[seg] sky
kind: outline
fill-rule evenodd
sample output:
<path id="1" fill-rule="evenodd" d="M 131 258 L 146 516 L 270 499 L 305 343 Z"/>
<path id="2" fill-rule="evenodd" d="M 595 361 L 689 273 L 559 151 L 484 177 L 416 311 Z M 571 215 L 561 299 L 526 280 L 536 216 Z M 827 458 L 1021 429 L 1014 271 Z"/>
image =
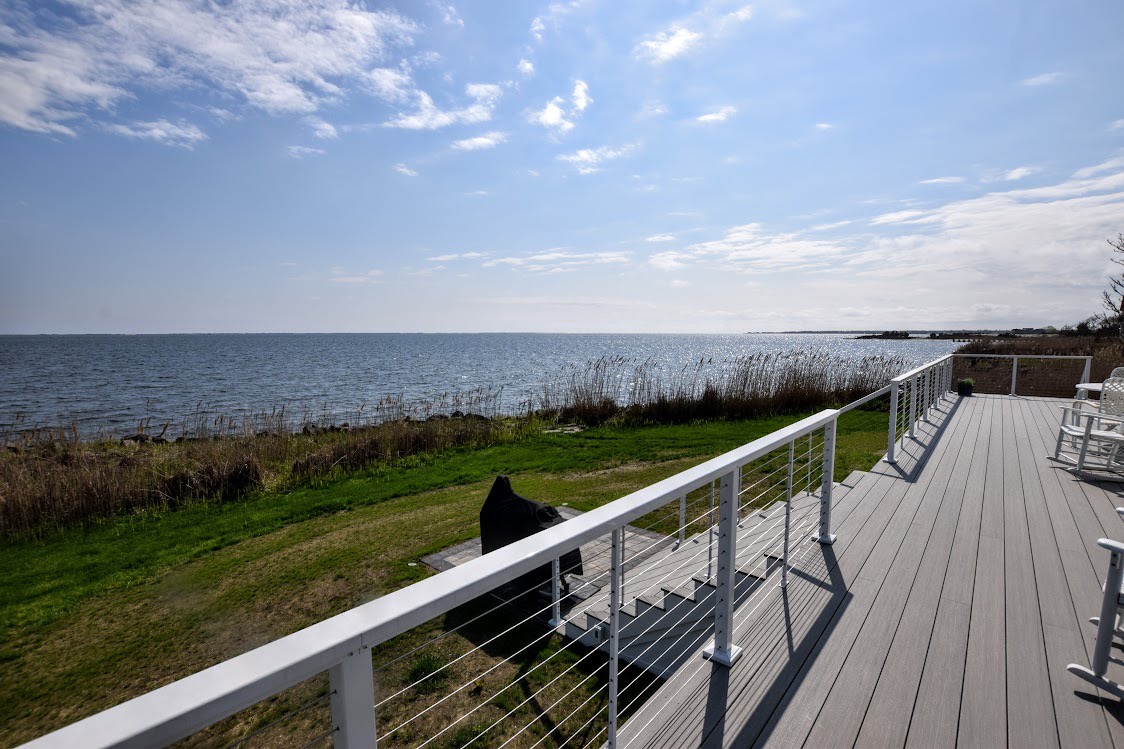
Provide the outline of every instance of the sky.
<path id="1" fill-rule="evenodd" d="M 1073 323 L 1098 312 L 1112 264 L 1107 240 L 1124 231 L 1124 9 L 1120 0 L 906 3 L 783 0 L 758 2 L 422 2 L 116 0 L 0 1 L 0 333 L 311 332 L 464 332 L 487 331 L 723 333 L 814 329 L 993 328 Z"/>

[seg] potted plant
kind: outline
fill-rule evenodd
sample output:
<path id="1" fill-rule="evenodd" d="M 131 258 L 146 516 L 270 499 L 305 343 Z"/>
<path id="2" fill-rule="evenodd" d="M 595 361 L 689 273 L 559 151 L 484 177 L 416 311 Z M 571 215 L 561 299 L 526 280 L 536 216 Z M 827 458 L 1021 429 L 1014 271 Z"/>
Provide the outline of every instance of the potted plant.
<path id="1" fill-rule="evenodd" d="M 974 380 L 970 378 L 964 378 L 957 381 L 957 391 L 960 396 L 972 396 L 974 388 Z"/>

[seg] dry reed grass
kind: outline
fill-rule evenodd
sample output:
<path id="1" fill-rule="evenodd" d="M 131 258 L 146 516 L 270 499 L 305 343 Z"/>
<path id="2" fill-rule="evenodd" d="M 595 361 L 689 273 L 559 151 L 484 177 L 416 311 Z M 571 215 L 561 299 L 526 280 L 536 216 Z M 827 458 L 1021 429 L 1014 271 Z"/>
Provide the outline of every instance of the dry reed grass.
<path id="1" fill-rule="evenodd" d="M 707 358 L 675 371 L 666 371 L 650 360 L 638 364 L 621 357 L 604 357 L 581 368 L 573 367 L 558 381 L 544 387 L 542 409 L 563 420 L 598 425 L 611 420 L 620 423 L 680 423 L 721 418 L 740 419 L 810 410 L 846 403 L 882 387 L 905 367 L 905 362 L 896 358 L 872 357 L 850 360 L 827 354 L 796 352 L 781 354 L 756 354 L 718 362 Z"/>

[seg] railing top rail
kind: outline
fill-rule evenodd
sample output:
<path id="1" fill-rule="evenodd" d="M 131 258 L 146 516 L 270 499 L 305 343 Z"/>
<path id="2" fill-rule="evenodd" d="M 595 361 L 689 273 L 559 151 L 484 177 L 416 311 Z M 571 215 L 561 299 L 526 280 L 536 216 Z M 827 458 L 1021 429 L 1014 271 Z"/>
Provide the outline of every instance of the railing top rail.
<path id="1" fill-rule="evenodd" d="M 1027 354 L 986 354 L 964 353 L 956 353 L 949 356 L 972 358 L 1010 358 L 1033 359 L 1079 359 L 1084 360 L 1094 358 L 1090 355 L 1049 355 Z"/>
<path id="2" fill-rule="evenodd" d="M 894 382 L 900 383 L 924 371 L 953 357 L 953 354 L 948 354 L 899 375 L 891 379 L 892 384 Z"/>
<path id="3" fill-rule="evenodd" d="M 492 590 L 613 529 L 618 528 L 671 501 L 830 423 L 840 412 L 829 408 L 703 463 L 522 540 L 354 608 L 92 716 L 24 745 L 35 748 L 80 746 L 89 747 L 146 746 L 174 742 L 332 667 L 353 652 L 372 647 Z"/>
<path id="4" fill-rule="evenodd" d="M 847 412 L 870 401 L 887 394 L 892 390 L 891 384 L 884 387 L 850 403 L 837 410 L 841 414 Z"/>

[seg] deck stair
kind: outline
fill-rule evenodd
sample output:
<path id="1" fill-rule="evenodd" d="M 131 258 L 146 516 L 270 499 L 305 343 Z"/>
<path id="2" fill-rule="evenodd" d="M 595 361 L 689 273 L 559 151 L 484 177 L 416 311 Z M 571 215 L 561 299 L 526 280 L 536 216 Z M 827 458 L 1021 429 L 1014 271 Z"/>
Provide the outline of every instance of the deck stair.
<path id="1" fill-rule="evenodd" d="M 717 527 L 686 538 L 683 544 L 676 546 L 672 537 L 635 561 L 626 554 L 624 593 L 620 619 L 620 657 L 653 673 L 665 676 L 699 648 L 713 628 L 714 599 L 717 588 L 714 576 L 717 568 Z M 735 607 L 739 605 L 764 584 L 774 584 L 782 555 L 784 502 L 776 502 L 766 507 L 745 510 L 739 526 Z M 570 639 L 588 646 L 608 650 L 609 614 L 607 575 L 587 582 L 587 597 L 568 611 L 560 630 Z M 815 532 L 819 495 L 802 493 L 792 499 L 792 547 Z M 838 503 L 864 472 L 857 472 L 833 487 L 833 500 Z"/>

